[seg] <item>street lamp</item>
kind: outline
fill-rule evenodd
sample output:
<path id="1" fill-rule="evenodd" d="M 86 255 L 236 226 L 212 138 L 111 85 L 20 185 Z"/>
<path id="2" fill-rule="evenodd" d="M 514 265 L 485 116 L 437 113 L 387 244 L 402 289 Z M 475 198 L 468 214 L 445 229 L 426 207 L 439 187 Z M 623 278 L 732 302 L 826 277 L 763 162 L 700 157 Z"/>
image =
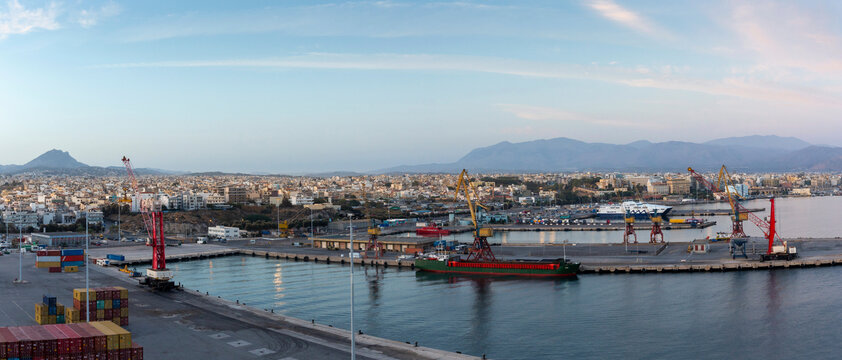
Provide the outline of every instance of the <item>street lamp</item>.
<path id="1" fill-rule="evenodd" d="M 83 307 L 86 311 L 86 322 L 90 323 L 90 310 L 89 308 L 90 304 L 89 273 L 89 262 L 88 258 L 89 246 L 89 237 L 88 224 L 89 226 L 88 218 L 88 214 L 86 211 L 85 215 L 86 223 L 86 237 L 85 260 L 85 275 L 86 293 L 85 298 L 87 305 Z"/>
<path id="2" fill-rule="evenodd" d="M 349 254 L 350 258 L 350 320 L 351 342 L 351 359 L 355 360 L 355 341 L 354 318 L 354 262 L 353 231 L 353 214 L 348 214 L 349 218 L 349 236 L 350 250 Z"/>

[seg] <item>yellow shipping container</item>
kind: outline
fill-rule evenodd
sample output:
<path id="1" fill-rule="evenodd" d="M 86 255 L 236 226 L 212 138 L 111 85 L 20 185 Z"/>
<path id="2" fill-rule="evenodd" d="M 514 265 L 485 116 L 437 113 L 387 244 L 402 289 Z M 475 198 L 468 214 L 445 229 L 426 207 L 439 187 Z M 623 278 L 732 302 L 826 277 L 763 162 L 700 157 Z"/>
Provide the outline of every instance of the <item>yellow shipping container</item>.
<path id="1" fill-rule="evenodd" d="M 56 313 L 57 315 L 66 313 L 65 312 L 65 307 L 63 304 L 57 303 L 56 308 Z"/>
<path id="2" fill-rule="evenodd" d="M 78 272 L 78 266 L 65 266 L 63 269 L 63 271 L 69 273 L 73 273 Z"/>
<path id="3" fill-rule="evenodd" d="M 122 318 L 128 317 L 128 308 L 121 308 L 120 311 L 120 317 L 124 317 Z"/>
<path id="4" fill-rule="evenodd" d="M 669 222 L 672 223 L 677 224 L 681 224 L 685 223 L 685 219 L 670 219 Z"/>
<path id="5" fill-rule="evenodd" d="M 91 322 L 90 325 L 94 326 L 98 330 L 106 336 L 107 350 L 115 350 L 119 349 L 120 343 L 120 339 L 119 334 L 106 324 L 111 322 L 98 321 L 96 322 Z"/>
<path id="6" fill-rule="evenodd" d="M 104 303 L 104 309 L 112 309 L 112 300 L 105 300 Z"/>
<path id="7" fill-rule="evenodd" d="M 132 341 L 131 340 L 131 333 L 118 325 L 112 322 L 106 322 L 105 325 L 107 326 L 119 336 L 119 349 L 126 349 L 131 348 Z"/>
<path id="8" fill-rule="evenodd" d="M 57 318 L 57 316 L 55 315 L 49 315 L 48 318 L 49 319 L 48 324 L 56 324 Z"/>
<path id="9" fill-rule="evenodd" d="M 76 309 L 72 308 L 66 308 L 65 311 L 65 317 L 66 321 L 78 321 L 80 318 L 80 311 Z"/>
<path id="10" fill-rule="evenodd" d="M 104 320 L 105 314 L 103 309 L 99 309 L 101 310 L 96 310 L 96 319 L 99 320 Z"/>
<path id="11" fill-rule="evenodd" d="M 37 317 L 43 315 L 45 316 L 48 315 L 48 307 L 46 304 L 40 303 L 36 303 L 35 306 L 35 316 Z"/>
<path id="12" fill-rule="evenodd" d="M 82 288 L 80 289 L 74 289 L 73 291 L 73 295 L 75 300 L 84 301 L 96 301 L 96 292 L 92 290 L 89 295 L 91 296 L 86 296 L 86 289 Z"/>
<path id="13" fill-rule="evenodd" d="M 120 291 L 120 298 L 123 299 L 128 299 L 128 291 L 126 288 L 120 287 L 114 287 L 114 288 Z"/>
<path id="14" fill-rule="evenodd" d="M 36 262 L 36 268 L 42 268 L 59 267 L 61 266 L 61 262 Z"/>

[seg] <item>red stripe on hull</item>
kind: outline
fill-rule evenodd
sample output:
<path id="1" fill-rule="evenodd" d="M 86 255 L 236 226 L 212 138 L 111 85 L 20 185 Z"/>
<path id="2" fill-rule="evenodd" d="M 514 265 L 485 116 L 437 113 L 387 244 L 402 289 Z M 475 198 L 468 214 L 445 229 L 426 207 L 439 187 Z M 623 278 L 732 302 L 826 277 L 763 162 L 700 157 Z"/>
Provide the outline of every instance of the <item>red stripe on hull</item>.
<path id="1" fill-rule="evenodd" d="M 446 270 L 448 271 L 436 270 L 424 269 L 420 271 L 425 271 L 439 273 L 455 273 L 462 274 L 483 275 L 506 276 L 517 276 L 540 277 L 566 277 L 575 276 L 578 275 L 574 273 L 558 274 L 539 274 L 517 273 L 508 273 L 486 272 L 459 271 Z"/>

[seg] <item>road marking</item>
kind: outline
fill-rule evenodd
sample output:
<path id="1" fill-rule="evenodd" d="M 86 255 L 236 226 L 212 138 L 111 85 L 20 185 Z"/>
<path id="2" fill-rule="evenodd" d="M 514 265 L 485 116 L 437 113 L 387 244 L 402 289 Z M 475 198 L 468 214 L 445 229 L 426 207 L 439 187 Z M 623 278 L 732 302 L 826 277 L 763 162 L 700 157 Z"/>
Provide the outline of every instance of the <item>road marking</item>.
<path id="1" fill-rule="evenodd" d="M 275 351 L 265 348 L 259 348 L 261 349 L 257 349 L 249 351 L 251 353 L 258 356 L 262 356 L 270 354 L 275 353 Z"/>
<path id="2" fill-rule="evenodd" d="M 249 342 L 241 340 L 236 340 L 238 341 L 228 342 L 228 345 L 235 347 L 241 347 L 251 345 Z"/>
<path id="3" fill-rule="evenodd" d="M 290 357 L 286 357 L 281 359 L 279 360 L 297 360 L 296 358 Z"/>
<path id="4" fill-rule="evenodd" d="M 230 337 L 230 335 L 223 333 L 216 333 L 218 334 L 213 334 L 208 336 L 210 337 L 217 340 L 226 338 Z"/>

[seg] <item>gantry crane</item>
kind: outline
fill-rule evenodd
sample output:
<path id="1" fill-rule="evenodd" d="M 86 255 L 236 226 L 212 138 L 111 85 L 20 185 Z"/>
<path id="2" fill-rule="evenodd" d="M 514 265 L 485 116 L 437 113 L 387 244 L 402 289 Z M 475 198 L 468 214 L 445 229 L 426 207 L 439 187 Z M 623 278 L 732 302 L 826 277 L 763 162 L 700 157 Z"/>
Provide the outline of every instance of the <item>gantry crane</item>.
<path id="1" fill-rule="evenodd" d="M 732 235 L 730 240 L 732 244 L 732 257 L 735 257 L 736 250 L 742 250 L 744 255 L 745 250 L 744 246 L 747 238 L 743 230 L 742 222 L 747 219 L 756 225 L 763 233 L 768 243 L 766 254 L 760 257 L 763 260 L 782 259 L 790 260 L 796 256 L 796 248 L 788 246 L 786 242 L 780 239 L 776 232 L 776 223 L 774 202 L 774 198 L 770 199 L 771 209 L 769 221 L 764 220 L 748 210 L 739 203 L 738 196 L 732 196 L 731 192 L 728 188 L 730 181 L 730 177 L 724 164 L 719 172 L 719 178 L 716 185 L 706 179 L 700 174 L 688 166 L 688 171 L 698 182 L 706 187 L 713 193 L 720 192 L 720 186 L 725 186 L 724 190 L 727 194 L 732 210 Z M 774 246 L 775 238 L 783 245 L 780 246 Z"/>
<path id="2" fill-rule="evenodd" d="M 635 217 L 630 212 L 626 211 L 624 218 L 625 225 L 625 229 L 623 239 L 623 244 L 630 244 L 629 239 L 633 237 L 633 244 L 637 244 L 638 242 L 634 227 Z"/>
<path id="3" fill-rule="evenodd" d="M 480 228 L 477 218 L 477 207 L 482 208 L 488 211 L 486 207 L 478 203 L 476 191 L 470 181 L 467 171 L 463 169 L 459 176 L 455 193 L 454 200 L 458 200 L 459 191 L 462 190 L 466 199 L 471 216 L 472 222 L 474 229 L 473 233 L 474 237 L 474 241 L 473 245 L 469 250 L 467 261 L 497 261 L 486 239 L 493 236 L 493 230 L 490 228 Z"/>
<path id="4" fill-rule="evenodd" d="M 365 216 L 367 216 L 369 220 L 369 224 L 367 230 L 369 237 L 368 243 L 366 244 L 365 251 L 363 254 L 364 258 L 368 258 L 368 251 L 374 251 L 374 258 L 379 260 L 385 250 L 382 245 L 378 241 L 378 237 L 382 230 L 376 225 L 373 218 L 371 217 L 369 209 L 369 203 L 365 189 L 365 183 L 363 183 L 362 189 L 362 193 L 364 204 Z"/>
<path id="5" fill-rule="evenodd" d="M 138 203 L 138 207 L 142 217 L 153 250 L 152 267 L 147 270 L 147 275 L 140 283 L 149 286 L 159 290 L 169 290 L 173 288 L 174 284 L 171 279 L 173 278 L 173 273 L 166 268 L 164 228 L 163 215 L 162 211 L 155 211 L 151 208 L 152 202 L 143 202 L 135 174 L 129 158 L 123 156 L 122 161 L 125 167 Z"/>
<path id="6" fill-rule="evenodd" d="M 650 236 L 650 244 L 664 243 L 664 235 L 661 226 L 663 219 L 660 215 L 651 214 L 649 215 L 652 225 Z"/>

